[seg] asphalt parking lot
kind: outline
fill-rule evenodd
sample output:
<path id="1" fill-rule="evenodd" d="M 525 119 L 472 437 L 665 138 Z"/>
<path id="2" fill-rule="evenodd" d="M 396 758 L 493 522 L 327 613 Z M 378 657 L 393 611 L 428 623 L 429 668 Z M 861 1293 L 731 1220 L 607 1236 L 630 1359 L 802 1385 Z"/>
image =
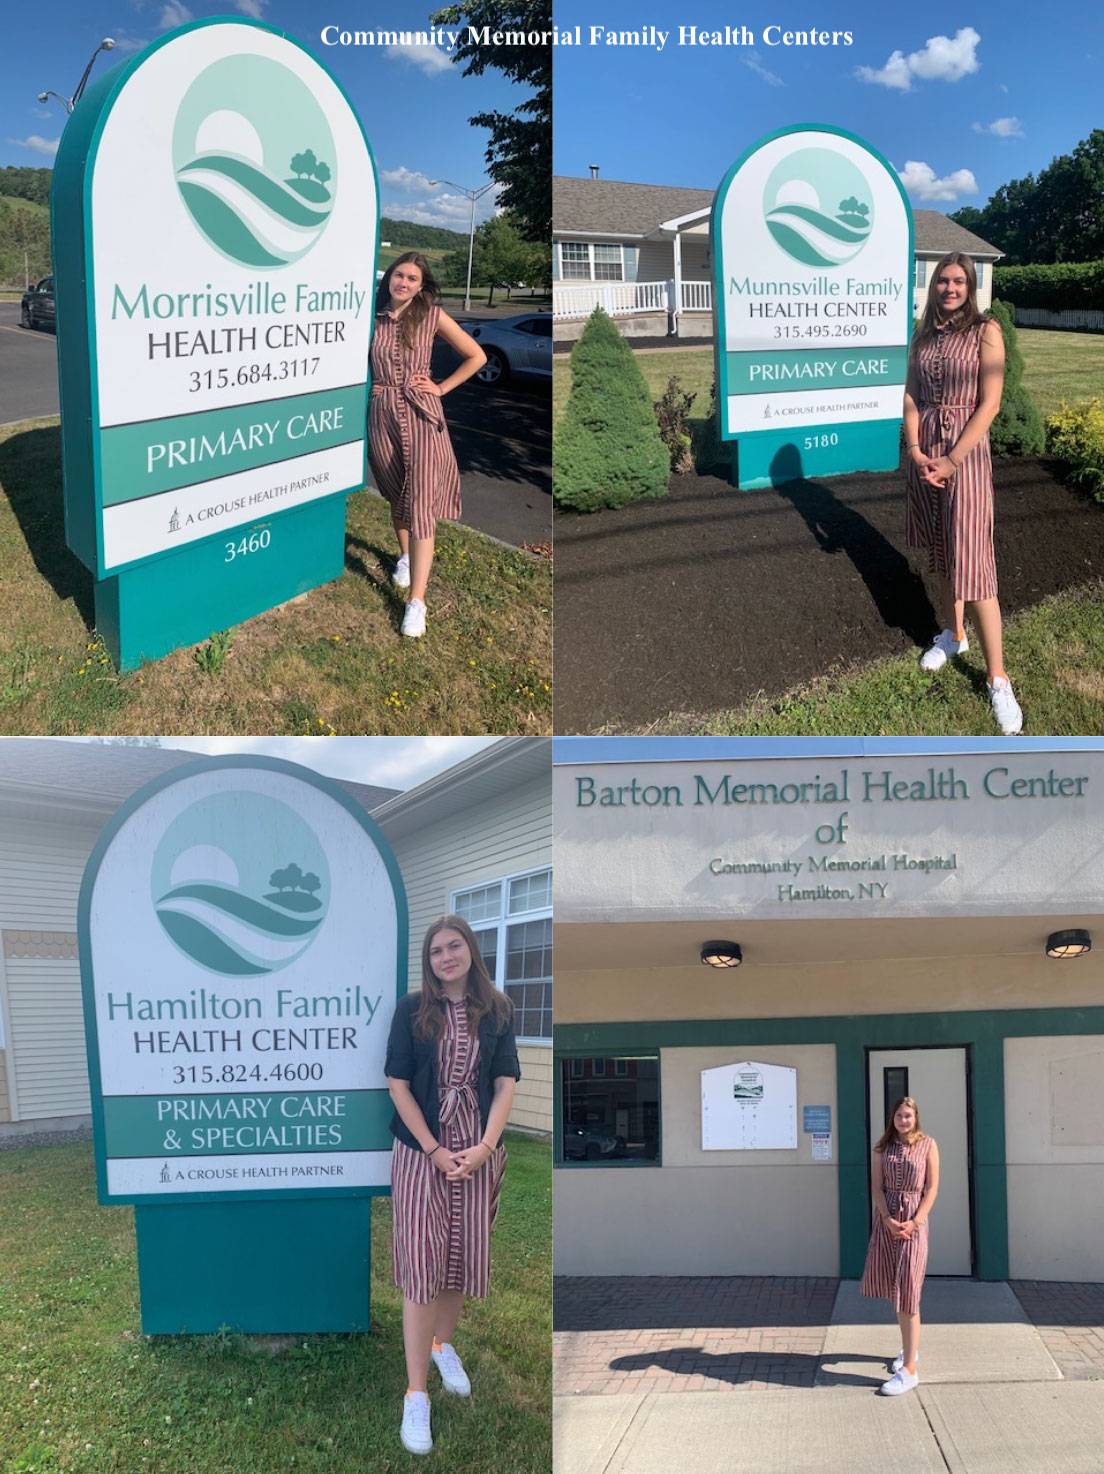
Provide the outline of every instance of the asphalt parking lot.
<path id="1" fill-rule="evenodd" d="M 515 546 L 550 542 L 552 521 L 551 474 L 551 380 L 519 378 L 507 384 L 488 387 L 471 380 L 449 395 L 444 406 L 461 472 L 465 524 Z M 59 411 L 55 338 L 51 332 L 20 328 L 18 302 L 0 304 L 0 426 L 32 417 L 56 415 Z M 524 298 L 488 310 L 475 306 L 467 315 L 452 301 L 446 306 L 458 318 L 497 317 L 530 310 Z M 435 378 L 447 375 L 455 359 L 443 344 L 435 353 L 432 367 Z"/>

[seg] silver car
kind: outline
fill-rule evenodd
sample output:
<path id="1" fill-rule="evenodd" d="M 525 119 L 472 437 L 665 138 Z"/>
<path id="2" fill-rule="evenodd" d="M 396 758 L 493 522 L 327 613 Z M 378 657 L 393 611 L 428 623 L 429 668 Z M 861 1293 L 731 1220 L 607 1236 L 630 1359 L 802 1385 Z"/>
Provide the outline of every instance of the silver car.
<path id="1" fill-rule="evenodd" d="M 552 315 L 548 313 L 531 313 L 501 318 L 474 321 L 465 324 L 466 329 L 485 351 L 488 360 L 475 377 L 484 384 L 493 385 L 504 382 L 514 375 L 552 376 Z"/>

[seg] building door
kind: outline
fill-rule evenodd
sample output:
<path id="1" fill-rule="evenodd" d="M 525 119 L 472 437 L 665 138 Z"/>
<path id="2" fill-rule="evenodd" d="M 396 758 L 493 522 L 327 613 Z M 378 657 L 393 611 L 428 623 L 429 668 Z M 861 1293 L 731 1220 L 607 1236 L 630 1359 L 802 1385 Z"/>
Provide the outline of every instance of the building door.
<path id="1" fill-rule="evenodd" d="M 935 1275 L 966 1276 L 972 1274 L 973 1260 L 970 1203 L 970 1163 L 967 1094 L 967 1050 L 960 1047 L 931 1048 L 869 1051 L 869 1126 L 871 1147 L 881 1137 L 896 1099 L 909 1094 L 917 1101 L 923 1131 L 937 1140 L 940 1158 L 940 1182 L 938 1198 L 930 1219 L 928 1272 Z"/>

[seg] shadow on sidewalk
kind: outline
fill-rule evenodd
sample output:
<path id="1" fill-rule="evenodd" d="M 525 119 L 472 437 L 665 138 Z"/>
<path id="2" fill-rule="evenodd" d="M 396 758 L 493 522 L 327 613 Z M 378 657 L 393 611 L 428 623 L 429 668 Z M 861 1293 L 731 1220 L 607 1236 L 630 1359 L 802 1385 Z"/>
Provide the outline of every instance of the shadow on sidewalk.
<path id="1" fill-rule="evenodd" d="M 810 1389 L 818 1385 L 851 1386 L 876 1389 L 890 1376 L 886 1358 L 873 1356 L 861 1359 L 870 1363 L 870 1376 L 849 1372 L 831 1373 L 830 1364 L 835 1358 L 817 1354 L 772 1352 L 768 1350 L 753 1350 L 725 1353 L 708 1352 L 704 1347 L 679 1346 L 666 1350 L 617 1357 L 609 1363 L 610 1374 L 646 1374 L 652 1370 L 689 1378 L 699 1376 L 730 1385 L 750 1387 L 780 1386 Z"/>

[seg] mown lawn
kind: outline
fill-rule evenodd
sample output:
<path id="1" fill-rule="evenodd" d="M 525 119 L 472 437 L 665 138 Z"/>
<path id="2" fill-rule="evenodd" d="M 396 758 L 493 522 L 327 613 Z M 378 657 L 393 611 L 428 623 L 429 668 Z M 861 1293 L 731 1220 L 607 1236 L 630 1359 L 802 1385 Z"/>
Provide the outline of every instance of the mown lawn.
<path id="1" fill-rule="evenodd" d="M 1026 328 L 1019 331 L 1018 341 L 1025 359 L 1025 381 L 1044 417 L 1054 411 L 1062 401 L 1076 402 L 1104 393 L 1104 336 Z M 660 397 L 671 374 L 678 375 L 684 390 L 698 395 L 690 416 L 703 419 L 708 409 L 713 375 L 713 353 L 696 349 L 673 349 L 656 352 L 637 352 L 635 357 L 643 372 L 654 400 Z M 559 424 L 570 390 L 570 369 L 568 356 L 556 354 L 554 362 L 553 425 Z"/>
<path id="2" fill-rule="evenodd" d="M 948 663 L 935 677 L 920 672 L 914 654 L 885 660 L 851 672 L 834 673 L 776 699 L 760 698 L 740 708 L 712 713 L 671 713 L 648 729 L 673 734 L 772 736 L 777 735 L 998 735 L 990 711 L 979 644 L 971 632 L 971 650 L 962 660 Z M 1104 585 L 1094 584 L 1049 599 L 1011 619 L 1005 628 L 1005 663 L 1025 715 L 1025 735 L 1080 735 L 1104 733 Z"/>
<path id="3" fill-rule="evenodd" d="M 365 492 L 349 498 L 344 577 L 246 622 L 220 641 L 184 649 L 128 675 L 116 674 L 92 628 L 92 577 L 64 546 L 59 433 L 56 419 L 26 422 L 0 431 L 0 731 L 19 734 L 154 733 L 390 734 L 546 733 L 551 730 L 551 563 L 502 546 L 463 527 L 443 526 L 428 597 L 429 631 L 420 641 L 401 638 L 402 599 L 389 582 L 394 539 L 383 500 Z"/>
<path id="4" fill-rule="evenodd" d="M 376 1198 L 373 1207 L 373 1332 L 361 1336 L 144 1338 L 140 1332 L 132 1209 L 96 1205 L 91 1143 L 0 1149 L 0 1467 L 4 1474 L 382 1474 L 426 1466 L 403 1450 L 397 1437 L 405 1382 L 400 1297 L 390 1282 L 390 1201 Z M 548 1144 L 510 1133 L 509 1163 L 493 1248 L 493 1278 L 489 1299 L 471 1303 L 455 1339 L 474 1384 L 471 1401 L 448 1397 L 431 1380 L 436 1466 L 480 1474 L 546 1474 L 551 1464 L 551 1176 Z"/>

